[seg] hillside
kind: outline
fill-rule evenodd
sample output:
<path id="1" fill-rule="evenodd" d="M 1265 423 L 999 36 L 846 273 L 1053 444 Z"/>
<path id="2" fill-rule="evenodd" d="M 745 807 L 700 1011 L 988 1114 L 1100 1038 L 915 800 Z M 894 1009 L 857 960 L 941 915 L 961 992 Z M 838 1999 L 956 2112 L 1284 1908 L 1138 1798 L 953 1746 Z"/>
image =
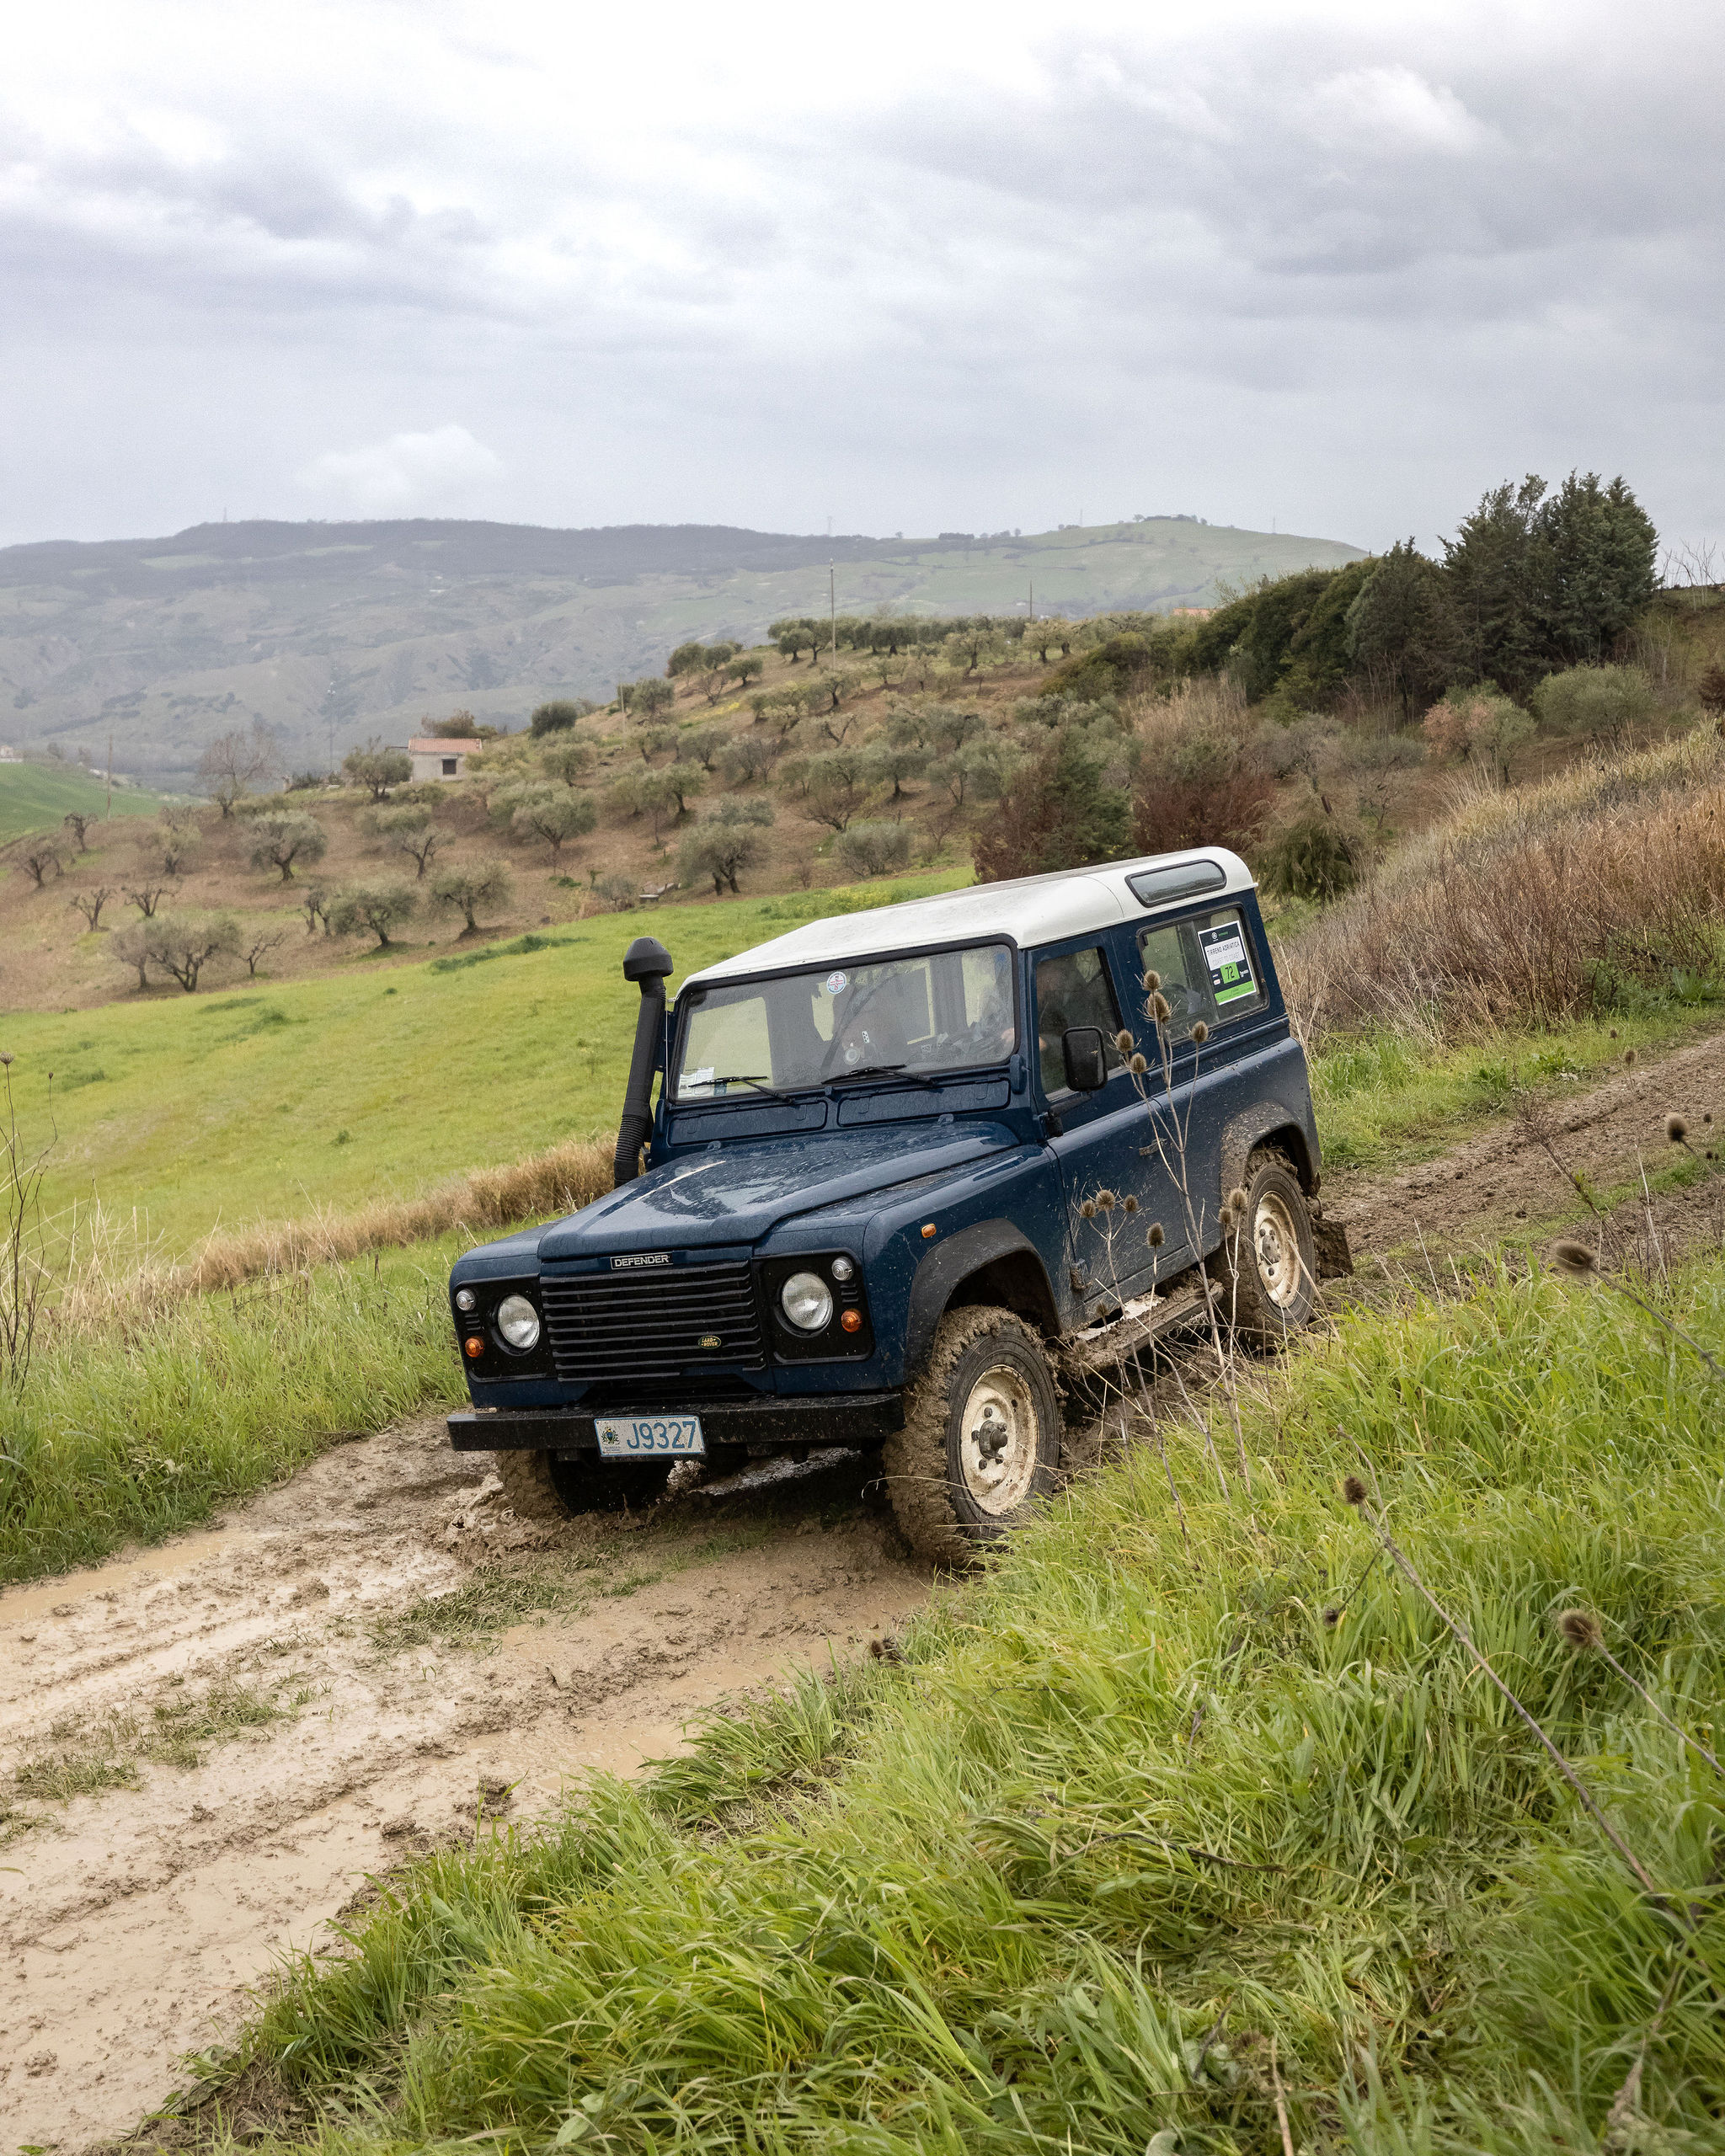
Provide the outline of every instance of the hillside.
<path id="1" fill-rule="evenodd" d="M 829 561 L 836 564 L 840 610 L 1010 613 L 1033 591 L 1039 614 L 1209 605 L 1219 586 L 1358 558 L 1346 543 L 1158 517 L 1092 529 L 910 540 L 765 534 L 721 526 L 631 526 L 581 531 L 442 521 L 202 525 L 170 537 L 0 549 L 0 711 L 15 744 L 58 739 L 73 757 L 92 760 L 114 728 L 119 767 L 163 784 L 184 781 L 210 738 L 256 718 L 271 728 L 290 764 L 323 766 L 372 733 L 398 739 L 457 705 L 499 726 L 518 725 L 547 696 L 610 696 L 617 681 L 663 665 L 665 653 L 688 637 L 756 641 L 778 615 L 826 611 Z"/>
<path id="2" fill-rule="evenodd" d="M 79 769 L 36 763 L 0 763 L 0 846 L 25 833 L 57 825 L 69 812 L 102 817 L 110 798 L 103 782 Z M 163 804 L 159 796 L 130 784 L 116 782 L 112 797 L 113 816 L 154 815 Z"/>

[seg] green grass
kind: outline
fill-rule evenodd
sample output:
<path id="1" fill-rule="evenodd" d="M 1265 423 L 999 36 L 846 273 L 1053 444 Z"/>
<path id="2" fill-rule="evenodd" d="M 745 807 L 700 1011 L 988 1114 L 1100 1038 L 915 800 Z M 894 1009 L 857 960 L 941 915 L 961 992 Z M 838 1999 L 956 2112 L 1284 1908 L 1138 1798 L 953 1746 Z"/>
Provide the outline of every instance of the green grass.
<path id="1" fill-rule="evenodd" d="M 58 1134 L 45 1194 L 54 1209 L 93 1196 L 177 1254 L 214 1228 L 415 1194 L 448 1177 L 614 1126 L 627 1074 L 639 992 L 621 978 L 621 956 L 637 935 L 657 934 L 685 973 L 782 932 L 801 920 L 922 895 L 969 880 L 968 870 L 868 883 L 853 889 L 593 919 L 568 930 L 455 952 L 430 963 L 393 966 L 382 979 L 360 962 L 339 974 L 270 986 L 114 1004 L 72 1014 L 14 1013 L 0 1024 L 0 1046 L 16 1055 L 12 1074 L 26 1132 L 38 1140 L 48 1132 L 49 1073 Z"/>
<path id="2" fill-rule="evenodd" d="M 1594 2150 L 1607 2110 L 1645 2044 L 1642 2106 L 1661 2149 L 1717 2148 L 1725 1972 L 1725 1790 L 1599 1659 L 1572 1655 L 1551 1620 L 1571 1604 L 1598 1611 L 1615 1652 L 1704 1742 L 1716 1738 L 1725 1666 L 1720 1389 L 1657 1328 L 1583 1290 L 1498 1273 L 1471 1299 L 1355 1315 L 1245 1409 L 1254 1492 L 1223 1498 L 1199 1445 L 1178 1431 L 1066 1498 L 992 1571 L 913 1628 L 903 1666 L 868 1664 L 716 1724 L 694 1753 L 636 1788 L 606 1781 L 541 1833 L 516 1831 L 428 1860 L 391 1889 L 339 1963 L 296 1956 L 220 2079 L 238 2069 L 305 2107 L 277 2144 L 336 2152 L 579 2149 L 1141 2156 L 1146 2147 L 1273 2155 L 1282 2090 L 1294 2147 L 1383 2152 Z M 1588 1781 L 1669 1900 L 1649 1903 L 1540 1750 L 1337 1492 L 1354 1472 L 1368 1475 L 1400 1545 Z M 1725 1341 L 1725 1263 L 1712 1259 L 1680 1283 L 1680 1315 L 1706 1341 Z"/>
<path id="3" fill-rule="evenodd" d="M 1433 1049 L 1420 1040 L 1385 1030 L 1364 1033 L 1328 1044 L 1311 1059 L 1313 1097 L 1326 1166 L 1386 1170 L 1431 1156 L 1513 1109 L 1518 1091 L 1525 1089 L 1562 1099 L 1620 1065 L 1626 1048 L 1654 1056 L 1725 1022 L 1725 1011 L 1674 997 L 1669 1003 L 1620 1015 L 1579 1020 L 1542 1032 L 1505 1032 L 1486 1042 Z M 1658 1116 L 1668 1107 L 1690 1108 L 1689 1102 L 1662 1100 L 1649 1107 L 1649 1145 L 1656 1140 Z"/>
<path id="4" fill-rule="evenodd" d="M 448 1267 L 461 1245 L 454 1238 L 221 1294 L 185 1298 L 97 1331 L 67 1332 L 39 1349 L 21 1395 L 0 1385 L 0 1582 L 23 1579 L 99 1560 L 130 1540 L 150 1541 L 207 1518 L 215 1507 L 284 1478 L 344 1435 L 362 1436 L 424 1405 L 465 1400 L 443 1293 Z"/>
<path id="5" fill-rule="evenodd" d="M 109 796 L 104 783 L 78 769 L 32 763 L 0 763 L 0 845 L 34 830 L 58 826 L 67 812 L 80 812 L 102 816 Z M 162 797 L 129 787 L 116 787 L 111 798 L 114 815 L 155 814 L 163 805 Z"/>

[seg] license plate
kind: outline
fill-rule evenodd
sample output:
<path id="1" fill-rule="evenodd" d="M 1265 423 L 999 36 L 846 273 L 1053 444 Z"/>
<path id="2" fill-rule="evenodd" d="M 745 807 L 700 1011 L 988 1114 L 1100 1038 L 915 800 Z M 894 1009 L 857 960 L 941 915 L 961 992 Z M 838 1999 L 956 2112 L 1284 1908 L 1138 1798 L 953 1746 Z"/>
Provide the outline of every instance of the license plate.
<path id="1" fill-rule="evenodd" d="M 601 1458 L 623 1460 L 667 1457 L 705 1457 L 705 1447 L 700 1419 L 695 1416 L 684 1417 L 596 1419 L 595 1425 Z"/>

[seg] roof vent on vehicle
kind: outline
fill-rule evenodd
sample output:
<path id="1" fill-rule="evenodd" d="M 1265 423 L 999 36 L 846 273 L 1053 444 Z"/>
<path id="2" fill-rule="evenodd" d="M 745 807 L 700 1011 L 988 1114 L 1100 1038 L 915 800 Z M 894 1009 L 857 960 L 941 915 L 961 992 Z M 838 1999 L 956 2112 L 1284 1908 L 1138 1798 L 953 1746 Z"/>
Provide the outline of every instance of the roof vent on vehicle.
<path id="1" fill-rule="evenodd" d="M 1220 864 L 1211 860 L 1198 859 L 1165 864 L 1131 874 L 1126 878 L 1132 894 L 1146 907 L 1159 905 L 1223 889 L 1227 880 L 1226 873 Z"/>

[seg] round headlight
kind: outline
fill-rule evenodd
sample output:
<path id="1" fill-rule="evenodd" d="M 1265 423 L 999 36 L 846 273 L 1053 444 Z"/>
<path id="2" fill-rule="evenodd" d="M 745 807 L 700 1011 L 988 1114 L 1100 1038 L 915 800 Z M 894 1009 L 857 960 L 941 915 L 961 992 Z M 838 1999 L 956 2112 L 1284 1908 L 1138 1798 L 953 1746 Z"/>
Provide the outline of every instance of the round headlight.
<path id="1" fill-rule="evenodd" d="M 503 1299 L 496 1313 L 496 1326 L 506 1342 L 516 1350 L 527 1350 L 537 1344 L 541 1330 L 539 1315 L 531 1301 L 521 1294 L 511 1294 Z"/>
<path id="2" fill-rule="evenodd" d="M 781 1306 L 788 1321 L 801 1330 L 812 1332 L 823 1329 L 830 1321 L 834 1305 L 830 1289 L 817 1274 L 801 1271 L 790 1276 L 783 1283 L 780 1295 Z"/>

